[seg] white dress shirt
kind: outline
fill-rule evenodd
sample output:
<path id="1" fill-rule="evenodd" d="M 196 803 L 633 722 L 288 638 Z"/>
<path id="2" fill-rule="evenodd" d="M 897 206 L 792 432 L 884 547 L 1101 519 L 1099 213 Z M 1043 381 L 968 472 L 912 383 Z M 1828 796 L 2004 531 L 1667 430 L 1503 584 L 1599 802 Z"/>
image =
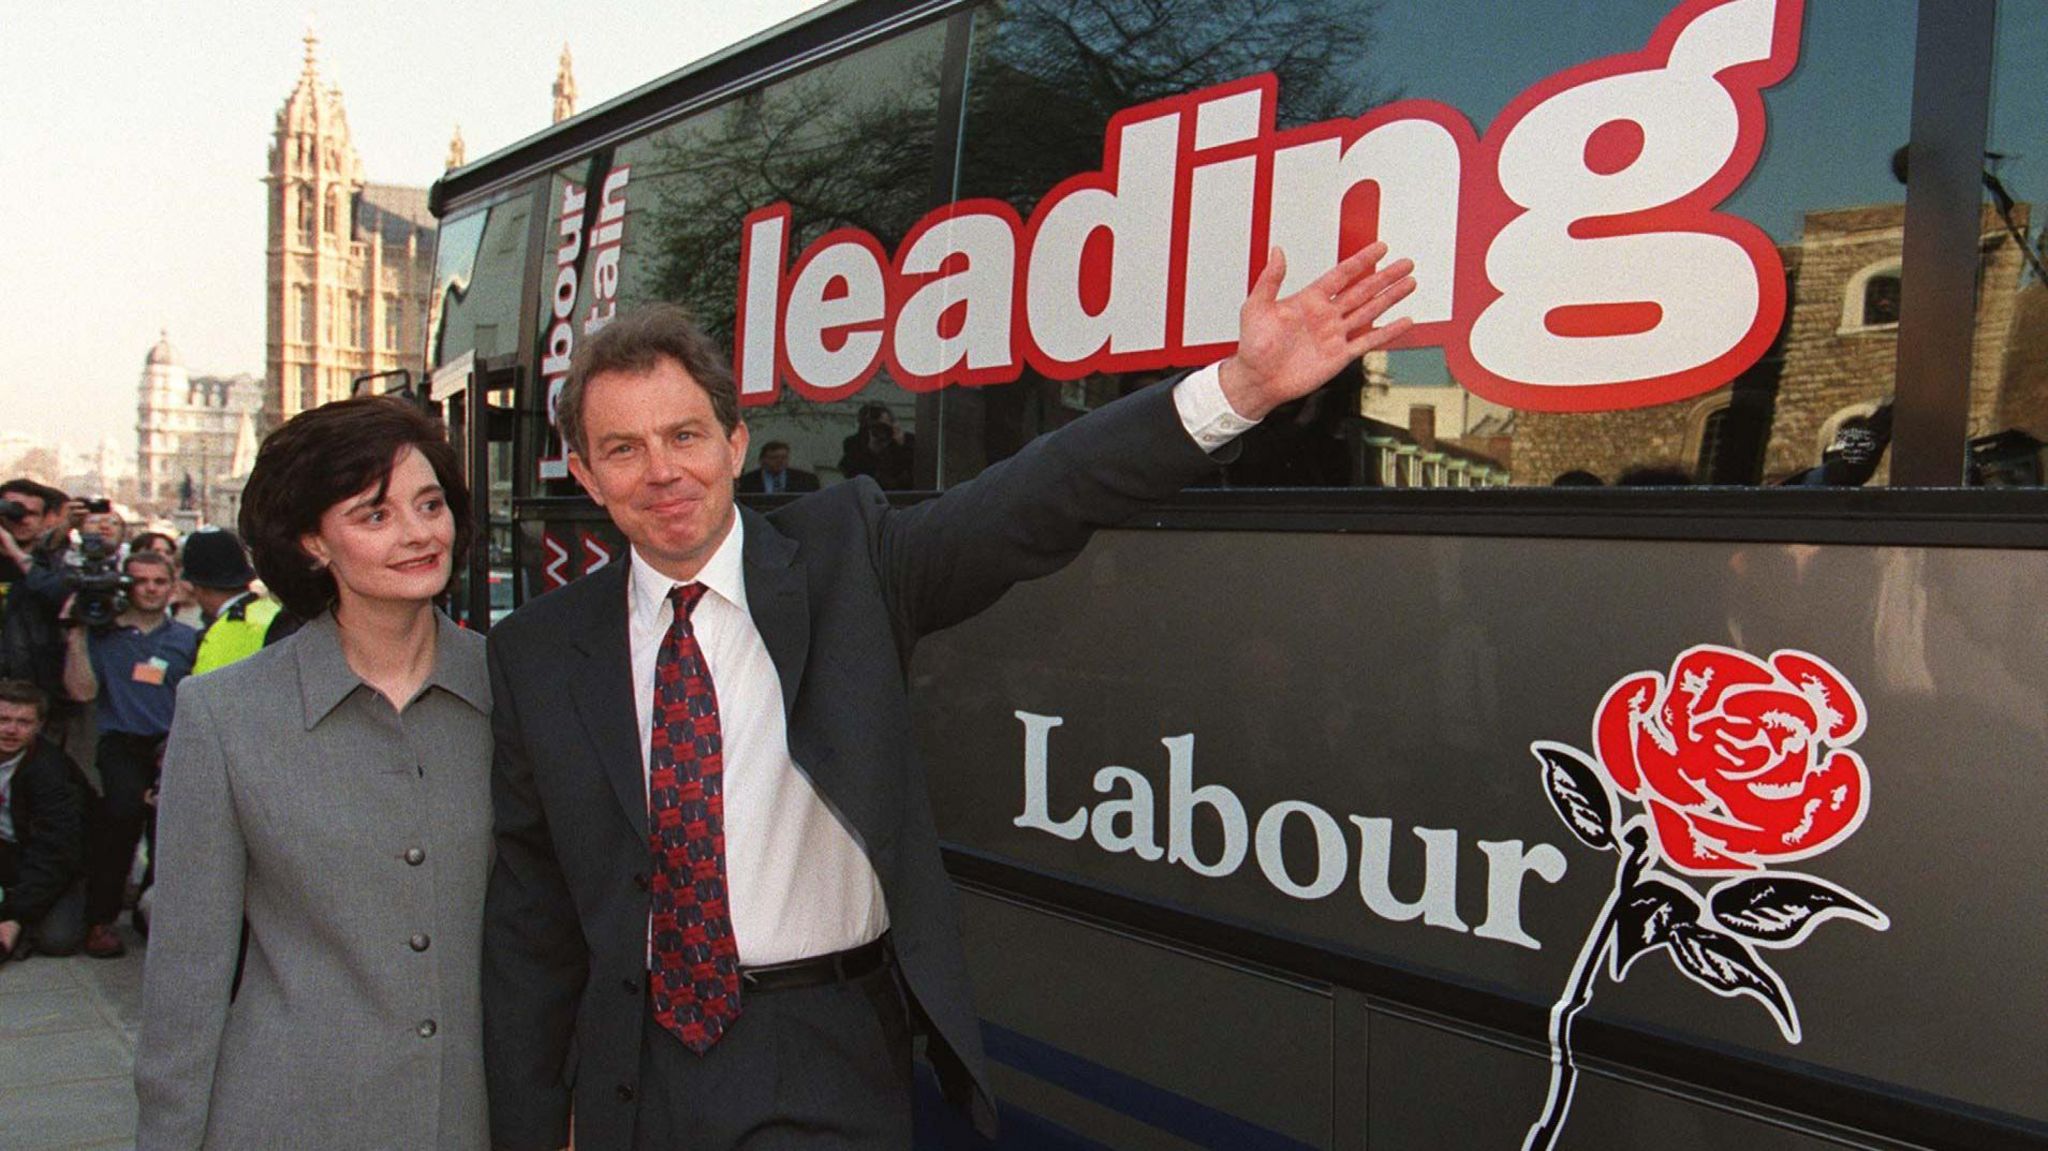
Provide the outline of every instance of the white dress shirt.
<path id="1" fill-rule="evenodd" d="M 829 808 L 790 753 L 780 679 L 748 609 L 742 562 L 745 523 L 736 516 L 732 528 L 694 580 L 708 588 L 690 620 L 717 695 L 721 732 L 728 904 L 742 965 L 770 965 L 849 949 L 877 939 L 890 923 L 878 876 L 851 832 Z M 658 572 L 633 549 L 628 587 L 631 654 L 644 782 L 648 772 L 656 662 L 674 615 L 669 593 L 679 583 Z M 1189 376 L 1175 387 L 1174 400 L 1183 425 L 1204 451 L 1214 451 L 1254 424 L 1233 412 L 1222 394 L 1218 371 L 1213 365 Z"/>

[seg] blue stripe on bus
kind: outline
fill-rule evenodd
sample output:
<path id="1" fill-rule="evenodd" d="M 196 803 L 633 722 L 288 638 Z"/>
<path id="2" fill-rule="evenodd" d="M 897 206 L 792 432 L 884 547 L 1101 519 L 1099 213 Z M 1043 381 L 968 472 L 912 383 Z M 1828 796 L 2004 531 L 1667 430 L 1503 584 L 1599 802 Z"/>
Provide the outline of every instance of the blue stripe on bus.
<path id="1" fill-rule="evenodd" d="M 1192 1144 L 1217 1151 L 1314 1151 L 1310 1145 L 1025 1035 L 984 1021 L 981 1029 L 987 1056 L 1083 1098 L 1173 1135 Z M 1002 1112 L 1005 1129 L 1026 1117 L 1011 1108 Z M 1033 1141 L 1018 1146 L 1091 1146 L 1084 1142 L 1060 1144 Z"/>
<path id="2" fill-rule="evenodd" d="M 1079 1135 L 1043 1117 L 1012 1106 L 1003 1106 L 998 1138 L 993 1143 L 979 1135 L 963 1115 L 946 1102 L 935 1076 L 922 1062 L 917 1066 L 917 1099 L 914 1151 L 1113 1151 L 1109 1147 Z"/>

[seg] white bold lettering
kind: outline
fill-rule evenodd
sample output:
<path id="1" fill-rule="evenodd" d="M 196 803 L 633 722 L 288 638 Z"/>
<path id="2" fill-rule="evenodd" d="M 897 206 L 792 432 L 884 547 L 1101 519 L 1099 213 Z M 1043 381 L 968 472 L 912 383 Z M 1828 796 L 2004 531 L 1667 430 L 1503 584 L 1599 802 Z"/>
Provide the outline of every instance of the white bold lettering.
<path id="1" fill-rule="evenodd" d="M 599 224 L 592 237 L 593 245 L 615 245 L 622 242 L 624 220 L 627 208 L 625 190 L 630 178 L 630 165 L 614 169 L 608 173 L 600 192 L 600 205 Z"/>
<path id="2" fill-rule="evenodd" d="M 1270 883 L 1283 894 L 1302 900 L 1321 899 L 1342 886 L 1347 868 L 1345 841 L 1341 827 L 1329 813 L 1312 804 L 1300 801 L 1284 801 L 1271 806 L 1260 818 L 1256 834 L 1256 856 L 1259 867 Z M 1296 814 L 1305 816 L 1314 832 L 1317 846 L 1317 865 L 1314 878 L 1306 884 L 1296 883 L 1286 870 L 1283 852 L 1283 834 L 1288 816 Z"/>
<path id="3" fill-rule="evenodd" d="M 1273 203 L 1287 207 L 1273 215 L 1269 242 L 1288 253 L 1288 271 L 1281 292 L 1296 292 L 1334 266 L 1349 251 L 1381 238 L 1392 253 L 1412 259 L 1420 272 L 1414 293 L 1386 313 L 1382 322 L 1406 316 L 1423 323 L 1451 320 L 1463 157 L 1458 138 L 1441 124 L 1425 119 L 1403 119 L 1380 123 L 1346 146 L 1336 137 L 1279 149 L 1273 160 Z M 1376 222 L 1370 227 L 1346 213 L 1347 201 L 1368 185 L 1377 193 Z"/>
<path id="4" fill-rule="evenodd" d="M 1424 881 L 1421 895 L 1412 902 L 1399 899 L 1391 892 L 1391 820 L 1352 815 L 1349 820 L 1359 827 L 1361 845 L 1358 869 L 1358 886 L 1362 899 L 1372 912 L 1391 921 L 1404 922 L 1420 916 L 1425 924 L 1460 932 L 1469 930 L 1457 913 L 1455 904 L 1458 832 L 1417 827 L 1412 832 L 1425 843 Z"/>
<path id="5" fill-rule="evenodd" d="M 1165 346 L 1168 276 L 1172 247 L 1180 115 L 1171 114 L 1112 128 L 1112 140 L 1117 161 L 1114 187 L 1081 187 L 1057 196 L 1038 216 L 1025 287 L 1026 311 L 1033 339 L 1043 354 L 1056 364 L 1075 365 L 1103 352 L 1157 351 Z M 1106 284 L 1106 298 L 1095 311 L 1088 300 Z M 1106 268 L 1101 252 L 1098 240 L 1107 240 Z"/>
<path id="6" fill-rule="evenodd" d="M 1563 854 L 1551 844 L 1539 843 L 1525 852 L 1521 840 L 1482 841 L 1477 845 L 1488 858 L 1487 918 L 1473 931 L 1476 936 L 1504 941 L 1540 951 L 1541 943 L 1521 927 L 1520 910 L 1524 878 L 1532 872 L 1551 885 L 1559 882 L 1566 873 L 1567 863 Z"/>
<path id="7" fill-rule="evenodd" d="M 1078 840 L 1087 831 L 1089 811 L 1083 806 L 1066 818 L 1056 821 L 1049 816 L 1049 751 L 1049 731 L 1064 724 L 1062 717 L 1036 715 L 1020 710 L 1013 713 L 1025 727 L 1024 780 L 1024 810 L 1012 823 L 1017 827 L 1045 832 L 1066 840 Z"/>
<path id="8" fill-rule="evenodd" d="M 878 326 L 886 310 L 886 286 L 881 259 L 868 245 L 850 240 L 823 244 L 811 250 L 795 274 L 784 319 L 784 350 L 793 379 L 819 392 L 834 392 L 864 380 L 875 364 L 883 338 Z M 837 346 L 827 337 L 838 336 Z"/>
<path id="9" fill-rule="evenodd" d="M 1238 313 L 1249 290 L 1252 273 L 1253 216 L 1259 157 L 1253 155 L 1202 164 L 1192 170 L 1186 230 L 1187 242 L 1182 284 L 1183 314 L 1180 342 L 1186 346 L 1230 344 L 1236 340 Z M 1201 103 L 1196 115 L 1195 148 L 1200 151 L 1255 139 L 1266 126 L 1266 90 L 1261 87 Z"/>
<path id="10" fill-rule="evenodd" d="M 893 349 L 899 367 L 911 377 L 936 378 L 963 366 L 971 373 L 1012 365 L 1012 326 L 1016 236 L 1008 220 L 991 213 L 964 213 L 949 218 L 921 234 L 902 252 L 898 271 L 908 276 L 937 275 L 917 288 L 902 305 L 893 328 Z M 946 334 L 947 314 L 959 311 L 957 330 Z"/>
<path id="11" fill-rule="evenodd" d="M 1574 236 L 1586 222 L 1636 216 L 1672 205 L 1711 182 L 1736 157 L 1743 124 L 1735 94 L 1717 77 L 1726 70 L 1772 57 L 1777 0 L 1736 0 L 1702 12 L 1682 29 L 1663 67 L 1599 77 L 1552 94 L 1511 126 L 1500 148 L 1497 175 L 1503 192 L 1526 211 L 1500 230 L 1486 252 L 1485 273 L 1502 294 L 1475 319 L 1470 335 L 1470 356 L 1486 371 L 1529 386 L 1563 389 L 1657 379 L 1703 367 L 1744 343 L 1758 323 L 1765 271 L 1737 239 L 1699 226 L 1697 212 Z"/>
<path id="12" fill-rule="evenodd" d="M 777 390 L 777 345 L 780 328 L 780 288 L 787 257 L 789 214 L 786 206 L 749 216 L 742 233 L 740 308 L 736 319 L 735 348 L 737 387 L 743 402 L 760 403 L 772 399 Z"/>
<path id="13" fill-rule="evenodd" d="M 1132 769 L 1109 765 L 1099 770 L 1092 781 L 1098 794 L 1110 795 L 1113 784 L 1122 783 L 1128 791 L 1124 799 L 1111 798 L 1098 803 L 1090 816 L 1092 836 L 1095 842 L 1106 851 L 1114 853 L 1130 852 L 1147 861 L 1157 861 L 1163 853 L 1154 834 L 1154 795 L 1147 779 Z M 1128 819 L 1127 829 L 1119 833 L 1115 821 L 1120 817 Z"/>
<path id="14" fill-rule="evenodd" d="M 1209 784 L 1196 789 L 1193 785 L 1193 734 L 1161 739 L 1169 754 L 1168 862 L 1182 864 L 1201 876 L 1216 878 L 1234 873 L 1242 863 L 1247 849 L 1248 830 L 1244 808 L 1235 794 L 1222 784 Z M 1193 828 L 1194 808 L 1206 805 L 1216 814 L 1223 834 L 1223 849 L 1214 863 L 1204 862 L 1195 850 Z"/>

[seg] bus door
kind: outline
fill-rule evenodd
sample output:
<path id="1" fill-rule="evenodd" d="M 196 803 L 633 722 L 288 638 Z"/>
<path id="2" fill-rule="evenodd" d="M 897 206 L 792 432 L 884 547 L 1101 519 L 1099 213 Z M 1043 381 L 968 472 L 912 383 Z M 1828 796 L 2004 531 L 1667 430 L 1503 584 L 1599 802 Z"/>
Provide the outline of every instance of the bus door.
<path id="1" fill-rule="evenodd" d="M 476 533 L 465 570 L 457 582 L 453 613 L 459 621 L 479 632 L 509 612 L 513 604 L 512 472 L 517 424 L 515 404 L 520 372 L 515 355 L 477 357 L 467 352 L 436 371 L 430 381 L 429 401 L 447 423 L 450 439 L 461 456 L 464 477 L 470 487 Z"/>

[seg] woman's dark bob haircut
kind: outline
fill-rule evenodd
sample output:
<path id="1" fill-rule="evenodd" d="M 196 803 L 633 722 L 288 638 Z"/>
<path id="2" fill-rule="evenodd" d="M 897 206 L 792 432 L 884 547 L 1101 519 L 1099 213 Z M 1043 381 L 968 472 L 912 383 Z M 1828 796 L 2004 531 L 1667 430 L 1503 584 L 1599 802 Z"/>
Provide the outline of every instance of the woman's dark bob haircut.
<path id="1" fill-rule="evenodd" d="M 413 447 L 429 462 L 442 488 L 455 528 L 451 572 L 460 573 L 474 533 L 469 493 L 462 478 L 458 456 L 441 425 L 412 403 L 393 395 L 335 401 L 295 416 L 263 441 L 244 491 L 239 518 L 240 533 L 249 546 L 256 571 L 270 592 L 295 614 L 309 620 L 333 606 L 338 594 L 333 574 L 316 564 L 300 543 L 302 537 L 318 530 L 322 517 L 332 506 L 373 487 L 382 500 L 401 449 Z"/>

